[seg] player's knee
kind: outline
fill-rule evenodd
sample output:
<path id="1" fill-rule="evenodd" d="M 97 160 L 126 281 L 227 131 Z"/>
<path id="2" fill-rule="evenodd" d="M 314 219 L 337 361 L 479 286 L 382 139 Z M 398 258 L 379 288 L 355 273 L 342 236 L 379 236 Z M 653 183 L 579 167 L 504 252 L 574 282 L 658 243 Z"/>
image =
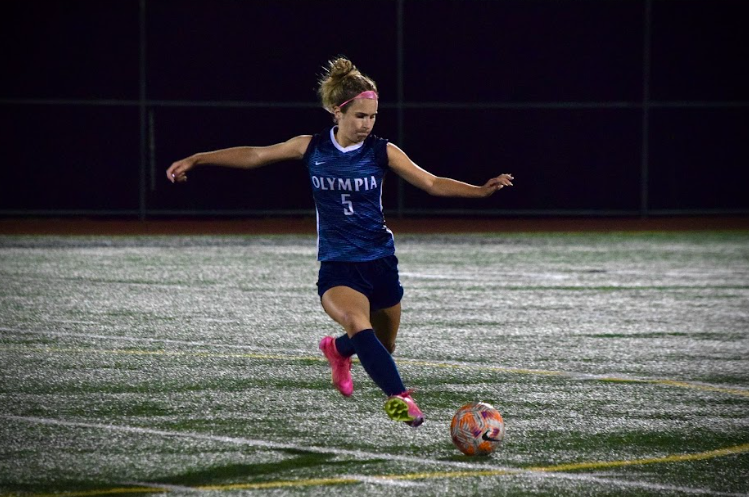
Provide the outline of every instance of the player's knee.
<path id="1" fill-rule="evenodd" d="M 352 336 L 362 330 L 372 327 L 367 319 L 359 313 L 353 312 L 345 312 L 340 317 L 339 321 L 349 335 Z"/>

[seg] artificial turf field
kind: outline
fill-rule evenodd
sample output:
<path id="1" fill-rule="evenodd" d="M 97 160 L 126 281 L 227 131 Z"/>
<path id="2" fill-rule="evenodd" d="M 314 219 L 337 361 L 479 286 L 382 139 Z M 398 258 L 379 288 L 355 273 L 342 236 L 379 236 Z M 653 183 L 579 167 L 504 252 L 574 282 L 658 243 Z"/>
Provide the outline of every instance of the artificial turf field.
<path id="1" fill-rule="evenodd" d="M 418 430 L 389 420 L 382 410 L 383 396 L 355 362 L 355 395 L 344 399 L 330 385 L 329 369 L 316 347 L 320 337 L 340 332 L 319 306 L 316 290 L 315 236 L 0 236 L 0 495 L 56 495 L 75 496 L 209 493 L 219 495 L 590 495 L 745 495 L 749 494 L 749 231 L 655 233 L 526 233 L 395 236 L 405 292 L 403 319 L 394 359 L 428 420 Z M 453 412 L 463 403 L 478 400 L 494 404 L 504 415 L 507 433 L 502 448 L 488 459 L 463 456 L 450 443 L 448 428 Z"/>

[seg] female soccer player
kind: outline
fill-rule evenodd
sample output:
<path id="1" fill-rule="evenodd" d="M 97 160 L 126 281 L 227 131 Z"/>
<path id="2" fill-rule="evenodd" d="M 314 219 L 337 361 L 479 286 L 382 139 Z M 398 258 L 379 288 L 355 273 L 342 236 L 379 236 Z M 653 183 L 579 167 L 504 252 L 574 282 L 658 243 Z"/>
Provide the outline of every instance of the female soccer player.
<path id="1" fill-rule="evenodd" d="M 343 396 L 352 396 L 351 357 L 356 354 L 367 373 L 387 396 L 384 409 L 391 418 L 416 427 L 423 423 L 424 416 L 405 387 L 391 355 L 400 323 L 403 290 L 400 284 L 392 232 L 385 225 L 381 201 L 383 179 L 388 168 L 414 186 L 436 196 L 481 198 L 489 196 L 506 186 L 512 186 L 513 176 L 506 173 L 490 179 L 481 187 L 442 177 L 437 177 L 418 166 L 397 146 L 371 134 L 378 112 L 378 94 L 375 82 L 360 72 L 348 59 L 340 57 L 329 62 L 326 72 L 319 81 L 318 93 L 324 108 L 333 115 L 334 125 L 321 134 L 296 136 L 285 142 L 265 147 L 237 147 L 196 154 L 173 163 L 166 172 L 168 179 L 174 183 L 187 181 L 186 173 L 198 166 L 209 165 L 250 169 L 289 159 L 301 159 L 308 169 L 317 213 L 319 275 L 317 285 L 322 307 L 329 316 L 343 327 L 346 333 L 337 338 L 323 337 L 319 347 L 331 366 L 333 383 Z"/>

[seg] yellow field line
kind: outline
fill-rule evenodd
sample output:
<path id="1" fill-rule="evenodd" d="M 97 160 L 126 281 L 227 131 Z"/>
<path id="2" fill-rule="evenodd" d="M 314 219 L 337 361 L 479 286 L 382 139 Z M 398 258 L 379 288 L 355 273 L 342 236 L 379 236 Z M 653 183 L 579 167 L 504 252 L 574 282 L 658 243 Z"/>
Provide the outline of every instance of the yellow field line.
<path id="1" fill-rule="evenodd" d="M 746 397 L 749 397 L 749 391 L 745 390 L 705 385 L 697 383 L 683 382 L 671 380 L 642 380 L 643 382 L 666 385 L 681 388 L 692 389 L 704 391 L 711 391 Z"/>
<path id="2" fill-rule="evenodd" d="M 101 495 L 139 494 L 142 493 L 164 493 L 168 491 L 166 488 L 148 487 L 121 487 L 108 489 L 73 492 L 64 492 L 48 494 L 1 494 L 5 497 L 17 496 L 30 497 L 89 497 Z"/>
<path id="3" fill-rule="evenodd" d="M 539 472 L 555 472 L 572 471 L 584 469 L 603 469 L 627 466 L 691 461 L 704 460 L 749 452 L 749 443 L 715 450 L 698 453 L 670 455 L 656 458 L 649 458 L 630 460 L 574 463 L 545 467 L 535 467 L 527 468 L 528 471 Z"/>
<path id="4" fill-rule="evenodd" d="M 514 470 L 510 469 L 443 472 L 417 473 L 400 475 L 380 476 L 374 477 L 383 479 L 402 480 L 435 479 L 488 476 L 497 476 L 517 474 L 528 472 L 535 473 L 564 472 L 588 469 L 607 469 L 616 467 L 704 460 L 749 452 L 749 443 L 700 453 L 671 455 L 655 458 L 648 458 L 628 460 L 590 462 L 575 463 L 541 467 L 531 467 Z"/>
<path id="5" fill-rule="evenodd" d="M 749 443 L 730 447 L 698 453 L 670 455 L 661 457 L 610 461 L 586 462 L 527 468 L 488 470 L 469 470 L 446 472 L 428 472 L 393 475 L 374 475 L 367 478 L 379 480 L 415 480 L 438 479 L 469 478 L 514 475 L 526 473 L 541 473 L 564 472 L 595 469 L 609 469 L 618 467 L 706 460 L 749 452 Z M 279 488 L 360 484 L 361 480 L 355 477 L 339 477 L 337 478 L 326 478 L 262 482 L 239 484 L 197 486 L 188 488 L 200 491 L 259 490 Z M 90 497 L 98 495 L 109 495 L 139 493 L 169 493 L 169 488 L 155 487 L 126 487 L 76 492 L 67 492 L 51 494 L 24 494 L 28 497 Z"/>
<path id="6" fill-rule="evenodd" d="M 399 475 L 383 475 L 369 477 L 374 479 L 391 480 L 412 480 L 511 475 L 526 472 L 560 472 L 590 469 L 602 469 L 626 466 L 702 460 L 749 452 L 749 443 L 722 449 L 693 454 L 683 454 L 652 458 L 629 460 L 573 463 L 544 467 L 535 467 L 513 470 L 489 470 L 419 473 Z M 250 353 L 219 353 L 132 349 L 93 349 L 46 347 L 36 347 L 37 350 L 61 353 L 86 353 L 90 352 L 110 354 L 199 357 L 248 358 L 266 360 L 304 360 L 321 362 L 326 359 L 315 356 L 296 356 Z M 269 489 L 275 488 L 355 484 L 361 480 L 353 478 L 336 478 L 297 480 L 287 480 L 217 486 L 205 486 L 193 487 L 198 490 Z M 416 366 L 455 369 L 475 369 L 505 373 L 566 377 L 575 377 L 569 373 L 545 370 L 445 363 L 404 359 L 400 359 L 400 363 Z M 717 392 L 749 398 L 749 391 L 671 380 L 632 379 L 611 377 L 593 378 L 600 381 L 656 384 L 680 388 Z M 141 493 L 164 493 L 169 489 L 153 487 L 124 487 L 110 489 L 50 494 L 35 494 L 34 497 L 87 497 L 97 495 L 107 495 Z M 29 347 L 7 346 L 0 346 L 0 350 L 29 350 Z"/>
<path id="7" fill-rule="evenodd" d="M 329 478 L 298 480 L 286 480 L 241 484 L 219 485 L 197 486 L 192 488 L 196 490 L 205 491 L 244 490 L 253 490 L 296 487 L 321 486 L 326 486 L 361 483 L 361 479 L 341 477 L 339 478 Z"/>

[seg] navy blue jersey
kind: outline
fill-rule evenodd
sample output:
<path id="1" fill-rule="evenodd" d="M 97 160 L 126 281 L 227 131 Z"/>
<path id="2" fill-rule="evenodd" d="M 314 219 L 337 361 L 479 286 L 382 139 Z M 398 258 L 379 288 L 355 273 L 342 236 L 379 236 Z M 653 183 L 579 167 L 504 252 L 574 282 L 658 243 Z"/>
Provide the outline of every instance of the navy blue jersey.
<path id="1" fill-rule="evenodd" d="M 313 135 L 303 159 L 309 172 L 317 214 L 318 248 L 318 261 L 331 261 L 362 262 L 393 255 L 395 251 L 392 232 L 386 227 L 381 202 L 383 180 L 388 169 L 387 140 L 371 135 L 360 143 L 344 148 L 335 141 L 333 127 L 324 133 Z"/>

